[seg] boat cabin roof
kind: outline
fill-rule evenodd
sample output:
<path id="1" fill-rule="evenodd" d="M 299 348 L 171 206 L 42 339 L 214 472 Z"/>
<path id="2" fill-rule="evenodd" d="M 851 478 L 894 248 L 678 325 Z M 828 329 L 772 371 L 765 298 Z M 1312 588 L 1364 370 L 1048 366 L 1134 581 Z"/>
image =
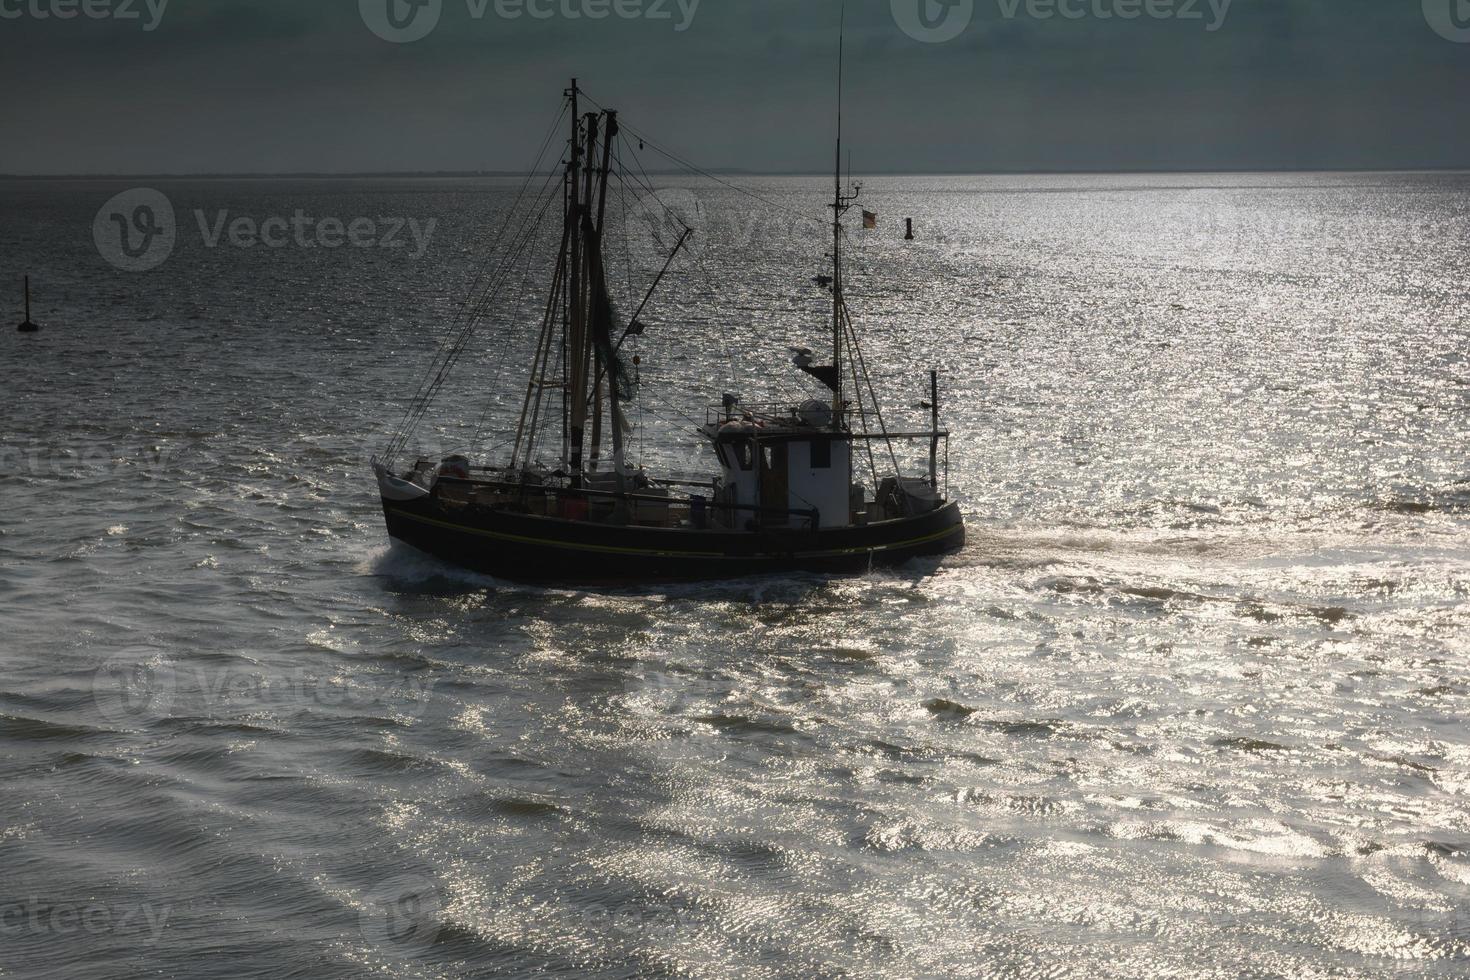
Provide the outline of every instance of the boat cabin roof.
<path id="1" fill-rule="evenodd" d="M 740 406 L 711 409 L 703 433 L 716 442 L 730 442 L 754 437 L 760 440 L 847 440 L 852 434 L 844 427 L 834 427 L 832 423 L 833 413 L 830 405 L 820 401 L 811 401 L 798 406 Z"/>

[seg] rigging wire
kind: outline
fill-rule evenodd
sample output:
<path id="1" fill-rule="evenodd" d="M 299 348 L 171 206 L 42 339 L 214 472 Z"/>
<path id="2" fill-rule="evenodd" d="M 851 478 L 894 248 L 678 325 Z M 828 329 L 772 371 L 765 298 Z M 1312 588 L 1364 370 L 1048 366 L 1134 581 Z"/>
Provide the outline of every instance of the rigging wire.
<path id="1" fill-rule="evenodd" d="M 437 370 L 431 369 L 431 379 L 411 408 L 409 419 L 388 457 L 389 462 L 401 451 L 407 440 L 418 427 L 468 346 L 485 311 L 499 295 L 516 263 L 527 248 L 540 221 L 534 211 L 528 213 L 497 270 L 497 274 L 487 283 L 478 299 L 461 318 L 463 326 L 437 362 Z"/>
<path id="2" fill-rule="evenodd" d="M 535 238 L 553 202 L 565 192 L 547 193 L 561 168 L 551 169 L 508 242 L 506 236 L 570 108 L 566 100 L 553 123 L 533 165 L 503 221 L 497 239 L 507 243 L 498 263 L 486 260 L 452 322 L 452 331 L 443 344 L 426 378 L 421 383 L 384 457 L 389 465 L 405 447 L 466 350 L 483 317 L 517 272 L 523 259 L 527 263 L 520 281 L 520 292 L 529 294 Z M 650 231 L 657 245 L 668 248 L 660 233 L 671 219 L 688 232 L 696 231 L 661 200 L 637 152 L 630 148 L 621 133 L 613 149 L 617 162 L 616 172 L 622 216 L 628 295 L 633 296 L 633 272 L 629 229 L 634 211 L 628 207 L 628 190 L 636 192 L 634 204 L 649 220 Z M 898 462 L 849 312 L 843 302 L 840 314 L 842 330 L 855 355 L 850 362 L 859 416 L 865 434 L 870 434 L 863 382 L 896 475 L 900 474 Z M 803 221 L 826 223 L 778 203 L 702 169 L 625 124 L 620 128 L 686 171 L 697 174 L 765 206 Z M 680 428 L 647 403 L 654 398 L 642 390 L 638 402 L 637 447 L 642 460 L 644 410 L 666 424 Z M 732 384 L 736 382 L 729 318 L 721 318 L 721 339 Z M 660 398 L 659 402 L 687 422 L 695 434 L 702 434 L 702 425 L 677 406 Z M 478 444 L 495 404 L 488 404 L 475 427 L 474 444 Z M 712 272 L 704 254 L 693 254 L 694 265 L 704 273 Z M 865 443 L 875 484 L 878 471 L 870 438 Z M 625 152 L 637 167 L 636 173 L 625 164 Z M 600 109 L 604 108 L 589 96 L 588 101 Z M 865 258 L 868 250 L 862 249 L 859 258 Z M 637 195 L 640 185 L 648 193 Z M 506 366 L 502 360 L 496 375 Z M 653 204 L 664 212 L 658 216 Z"/>
<path id="3" fill-rule="evenodd" d="M 495 274 L 489 277 L 478 298 L 467 299 L 457 320 L 461 325 L 459 331 L 441 351 L 430 371 L 430 375 L 411 405 L 407 419 L 387 458 L 391 461 L 403 448 L 424 417 L 468 346 L 486 310 L 499 295 L 516 263 L 528 246 L 546 209 L 544 204 L 539 216 L 534 209 L 527 213 L 496 269 Z M 541 193 L 546 193 L 544 184 Z"/>
<path id="4" fill-rule="evenodd" d="M 621 146 L 618 152 L 619 166 L 648 191 L 636 201 L 652 218 L 654 213 L 644 202 L 653 201 L 663 209 L 666 218 L 671 218 L 683 228 L 686 234 L 697 237 L 699 230 L 691 227 L 675 212 L 663 204 L 636 152 L 628 148 L 628 152 L 638 168 L 642 178 L 628 170 L 622 161 L 622 151 Z M 730 325 L 728 319 L 722 319 L 720 325 L 720 338 L 731 388 L 736 384 L 735 362 L 729 336 Z M 668 243 L 659 235 L 658 222 L 650 221 L 650 231 L 660 248 L 669 249 Z M 699 252 L 690 253 L 691 260 L 700 271 L 707 274 L 711 271 Z M 619 174 L 619 184 L 626 189 L 626 182 Z M 620 137 L 621 145 L 626 147 L 626 142 Z"/>
<path id="5" fill-rule="evenodd" d="M 482 304 L 470 304 L 481 284 L 493 280 L 493 259 L 486 259 L 451 322 L 451 331 L 445 339 L 405 410 L 404 416 L 384 452 L 383 462 L 390 467 L 418 426 L 437 392 L 447 378 L 447 369 L 458 360 L 457 347 L 462 354 L 463 343 L 467 343 L 466 328 L 472 335 L 475 317 Z M 512 205 L 501 224 L 497 239 L 504 237 L 528 189 L 539 171 L 546 153 L 569 110 L 570 100 L 562 104 Z M 453 328 L 467 318 L 469 322 L 456 333 Z"/>
<path id="6" fill-rule="evenodd" d="M 449 338 L 446 338 L 436 356 L 409 405 L 399 429 L 398 433 L 403 432 L 413 411 L 413 407 L 424 394 L 425 386 L 429 384 L 435 373 L 434 369 L 438 364 L 441 357 L 445 356 Z M 465 312 L 468 302 L 484 279 L 491 264 L 489 258 L 482 264 L 451 322 L 451 327 L 458 322 Z M 529 173 L 522 184 L 515 201 L 507 212 L 499 234 L 503 236 L 533 176 Z M 548 145 L 544 142 L 533 167 L 533 172 L 538 167 Z M 554 133 L 556 127 L 565 116 L 567 108 L 563 107 L 551 132 Z"/>
<path id="7" fill-rule="evenodd" d="M 656 204 L 664 213 L 663 217 L 671 219 L 687 231 L 698 234 L 700 230 L 692 228 L 675 212 L 664 204 L 636 152 L 629 148 L 628 153 L 641 172 L 635 173 L 623 166 L 629 177 L 646 191 L 637 202 L 644 210 L 649 220 L 650 232 L 659 246 L 665 249 L 670 247 L 660 233 L 660 223 L 650 204 Z M 736 358 L 731 338 L 732 323 L 729 317 L 722 317 L 719 323 L 720 339 L 728 379 L 731 389 L 737 386 Z M 718 271 L 711 266 L 711 260 L 697 250 L 688 254 L 695 268 L 709 278 L 718 278 Z M 799 400 L 802 393 L 781 375 L 775 379 L 783 397 Z M 791 310 L 789 304 L 778 308 L 774 306 L 755 306 L 751 308 L 776 319 L 789 314 Z M 625 179 L 619 174 L 620 183 Z"/>
<path id="8" fill-rule="evenodd" d="M 825 226 L 825 221 L 765 198 L 751 190 L 740 186 L 724 179 L 711 172 L 699 167 L 676 153 L 663 147 L 645 134 L 630 126 L 620 123 L 620 128 L 638 137 L 640 141 L 681 168 L 708 178 L 771 208 L 785 212 L 801 220 L 810 221 Z M 588 96 L 589 101 L 603 108 L 596 100 Z"/>
<path id="9" fill-rule="evenodd" d="M 486 405 L 475 431 L 475 441 L 479 442 L 482 430 L 490 418 L 490 413 L 495 407 L 493 395 Z M 543 331 L 554 317 L 548 317 L 546 312 L 542 311 L 538 318 L 542 323 L 542 332 L 538 332 L 538 351 L 550 344 Z M 522 282 L 529 282 L 533 273 L 532 262 L 535 258 L 535 251 L 525 247 L 522 254 L 526 257 L 526 275 Z M 541 212 L 537 218 L 538 227 L 543 222 L 556 198 L 555 194 L 548 194 L 541 206 Z M 497 379 L 506 364 L 506 360 L 500 359 L 500 370 L 497 370 Z M 554 295 L 547 300 L 547 306 L 553 306 L 555 299 Z M 553 285 L 559 291 L 564 288 L 562 284 Z M 531 288 L 526 287 L 526 295 L 532 295 Z M 532 373 L 537 369 L 537 364 L 532 363 Z M 544 365 L 542 367 L 542 376 L 545 372 Z M 536 419 L 532 419 L 533 427 Z M 539 361 L 539 355 L 535 361 Z"/>
<path id="10" fill-rule="evenodd" d="M 491 413 L 496 408 L 495 393 L 499 387 L 499 378 L 503 374 L 507 359 L 502 358 L 498 364 L 495 378 L 490 387 L 490 394 L 487 398 L 485 407 L 476 426 L 474 444 L 478 445 Z M 528 258 L 522 282 L 522 292 L 526 298 L 536 294 L 530 285 L 531 277 L 535 272 L 532 261 L 537 253 L 528 248 L 525 253 Z M 538 338 L 535 358 L 532 366 L 533 378 L 539 364 L 543 378 L 545 372 L 541 352 L 549 343 L 544 332 Z M 553 295 L 547 298 L 546 307 L 551 307 L 554 303 L 561 284 L 558 278 L 553 284 Z M 548 312 L 544 309 L 539 318 L 545 327 L 549 318 Z M 545 221 L 545 213 L 554 198 L 550 198 L 544 206 L 540 221 Z"/>

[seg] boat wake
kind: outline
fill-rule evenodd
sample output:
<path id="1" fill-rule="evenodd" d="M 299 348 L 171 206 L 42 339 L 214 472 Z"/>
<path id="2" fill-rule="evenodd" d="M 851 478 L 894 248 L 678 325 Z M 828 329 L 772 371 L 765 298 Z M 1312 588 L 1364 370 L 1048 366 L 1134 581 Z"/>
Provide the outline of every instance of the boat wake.
<path id="1" fill-rule="evenodd" d="M 382 579 L 387 592 L 446 597 L 486 591 L 541 591 L 453 565 L 404 544 L 394 541 L 377 551 L 364 565 L 363 573 Z"/>

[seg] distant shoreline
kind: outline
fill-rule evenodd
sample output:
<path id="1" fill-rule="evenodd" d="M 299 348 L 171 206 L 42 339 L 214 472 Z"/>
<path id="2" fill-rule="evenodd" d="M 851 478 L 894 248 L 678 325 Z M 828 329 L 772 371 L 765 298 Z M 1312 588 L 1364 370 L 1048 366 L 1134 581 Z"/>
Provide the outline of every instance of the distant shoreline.
<path id="1" fill-rule="evenodd" d="M 393 172 L 176 173 L 76 174 L 0 174 L 0 181 L 95 181 L 270 180 L 316 180 L 481 179 L 525 178 L 534 174 L 524 171 L 405 171 Z M 1002 170 L 958 171 L 869 171 L 862 176 L 870 178 L 889 177 L 1089 176 L 1248 175 L 1470 173 L 1470 166 L 1454 167 L 1272 169 L 1219 169 L 1051 170 L 1014 171 Z M 830 177 L 830 173 L 818 171 L 711 170 L 712 175 L 728 177 Z M 690 176 L 686 171 L 647 171 L 650 176 Z"/>

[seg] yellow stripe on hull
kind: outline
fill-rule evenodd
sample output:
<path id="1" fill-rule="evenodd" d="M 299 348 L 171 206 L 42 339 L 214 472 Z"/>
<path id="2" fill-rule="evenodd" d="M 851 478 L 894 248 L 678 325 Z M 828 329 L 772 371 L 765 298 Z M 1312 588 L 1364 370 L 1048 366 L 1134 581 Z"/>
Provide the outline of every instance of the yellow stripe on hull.
<path id="1" fill-rule="evenodd" d="M 958 524 L 922 537 L 880 545 L 820 551 L 734 555 L 716 552 L 682 551 L 666 551 L 557 541 L 469 527 L 392 509 L 394 516 L 432 526 L 493 539 L 565 550 L 662 558 L 696 558 L 746 560 L 758 560 L 764 558 L 795 558 L 800 559 L 838 557 L 895 550 L 930 543 L 950 536 L 963 529 L 963 525 Z"/>

